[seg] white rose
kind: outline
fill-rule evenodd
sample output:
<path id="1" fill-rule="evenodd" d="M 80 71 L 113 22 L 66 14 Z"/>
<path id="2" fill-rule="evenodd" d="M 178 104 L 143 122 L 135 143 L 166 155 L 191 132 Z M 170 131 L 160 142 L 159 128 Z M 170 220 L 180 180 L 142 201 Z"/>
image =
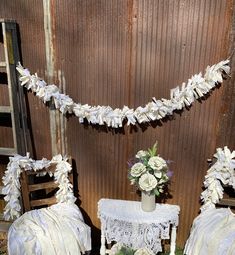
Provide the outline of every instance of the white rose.
<path id="1" fill-rule="evenodd" d="M 137 163 L 135 163 L 131 168 L 131 172 L 130 172 L 133 177 L 139 177 L 142 173 L 146 172 L 146 168 L 145 165 L 139 162 Z"/>
<path id="2" fill-rule="evenodd" d="M 141 150 L 137 152 L 136 157 L 137 158 L 142 158 L 148 155 L 148 152 L 143 150 Z"/>
<path id="3" fill-rule="evenodd" d="M 155 157 L 151 157 L 148 162 L 148 165 L 153 169 L 158 171 L 164 169 L 162 168 L 167 168 L 167 166 L 166 161 L 162 158 L 158 156 L 153 156 Z"/>
<path id="4" fill-rule="evenodd" d="M 135 255 L 154 255 L 154 253 L 150 250 L 147 248 L 141 248 L 137 250 L 134 254 Z"/>
<path id="5" fill-rule="evenodd" d="M 142 175 L 139 180 L 139 185 L 141 189 L 147 191 L 147 192 L 152 190 L 157 186 L 158 182 L 156 178 L 151 174 L 147 173 L 146 173 Z"/>

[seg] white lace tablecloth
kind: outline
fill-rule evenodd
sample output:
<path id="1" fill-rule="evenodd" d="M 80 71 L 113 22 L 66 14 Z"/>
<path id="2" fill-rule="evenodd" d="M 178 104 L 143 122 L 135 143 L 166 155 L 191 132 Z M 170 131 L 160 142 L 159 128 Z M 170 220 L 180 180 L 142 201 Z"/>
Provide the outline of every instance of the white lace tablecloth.
<path id="1" fill-rule="evenodd" d="M 144 212 L 141 208 L 141 203 L 136 201 L 132 201 L 108 199 L 101 199 L 98 203 L 98 217 L 100 218 L 102 231 L 108 243 L 115 241 L 119 243 L 122 243 L 135 249 L 146 247 L 152 250 L 155 254 L 160 251 L 162 251 L 161 240 L 170 238 L 170 229 L 171 225 L 178 226 L 178 217 L 180 209 L 178 205 L 160 204 L 156 204 L 156 209 L 152 212 Z"/>

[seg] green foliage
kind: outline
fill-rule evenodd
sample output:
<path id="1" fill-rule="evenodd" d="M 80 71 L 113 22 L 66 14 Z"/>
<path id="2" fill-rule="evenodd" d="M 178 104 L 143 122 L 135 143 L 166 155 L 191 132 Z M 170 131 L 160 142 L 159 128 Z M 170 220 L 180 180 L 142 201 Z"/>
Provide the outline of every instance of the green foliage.
<path id="1" fill-rule="evenodd" d="M 134 255 L 134 250 L 130 248 L 126 247 L 122 247 L 121 250 L 115 255 Z"/>
<path id="2" fill-rule="evenodd" d="M 157 148 L 158 142 L 156 141 L 153 146 L 152 148 L 148 149 L 148 150 L 150 157 L 156 156 L 157 152 Z"/>
<path id="3" fill-rule="evenodd" d="M 156 189 L 154 189 L 154 194 L 157 196 L 161 195 L 160 194 L 160 192 Z"/>
<path id="4" fill-rule="evenodd" d="M 178 246 L 175 251 L 175 255 L 183 255 L 183 249 L 179 248 Z M 170 253 L 171 252 L 167 252 L 163 253 L 158 253 L 158 255 L 169 255 Z"/>
<path id="5" fill-rule="evenodd" d="M 122 246 L 122 248 L 114 255 L 134 255 L 135 251 L 134 249 L 124 246 Z M 176 247 L 175 254 L 176 255 L 183 255 L 183 249 L 182 249 L 178 247 Z M 171 253 L 168 251 L 164 252 L 157 253 L 157 255 L 168 255 Z"/>

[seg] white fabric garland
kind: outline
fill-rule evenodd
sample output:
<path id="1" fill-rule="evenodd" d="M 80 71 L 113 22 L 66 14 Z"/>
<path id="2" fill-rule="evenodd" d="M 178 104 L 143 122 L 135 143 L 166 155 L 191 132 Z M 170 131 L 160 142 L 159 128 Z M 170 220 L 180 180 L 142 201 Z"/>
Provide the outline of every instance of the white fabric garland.
<path id="1" fill-rule="evenodd" d="M 127 125 L 148 122 L 162 119 L 168 115 L 172 115 L 175 110 L 180 110 L 191 105 L 196 100 L 202 98 L 212 90 L 218 84 L 223 82 L 222 74 L 224 71 L 227 75 L 230 71 L 230 67 L 228 66 L 229 60 L 224 60 L 212 66 L 207 66 L 204 77 L 203 77 L 201 73 L 194 75 L 187 83 L 183 83 L 181 88 L 178 86 L 170 91 L 170 99 L 157 99 L 153 97 L 151 102 L 147 103 L 144 107 L 140 106 L 135 109 L 132 109 L 125 105 L 122 109 L 117 108 L 113 109 L 109 106 L 91 106 L 87 104 L 75 103 L 69 96 L 59 92 L 59 88 L 55 85 L 48 85 L 45 81 L 38 77 L 36 73 L 33 75 L 30 74 L 29 70 L 24 68 L 19 64 L 17 68 L 20 75 L 20 79 L 21 85 L 26 87 L 29 91 L 30 89 L 45 103 L 52 100 L 55 104 L 55 108 L 60 110 L 64 114 L 68 113 L 70 114 L 74 114 L 79 118 L 79 122 L 83 123 L 85 118 L 90 124 L 108 125 L 106 126 L 116 128 L 123 126 L 123 121 L 127 119 Z"/>
<path id="2" fill-rule="evenodd" d="M 207 210 L 207 209 L 215 207 L 215 204 L 219 202 L 219 200 L 223 198 L 223 194 L 224 188 L 223 190 L 222 184 L 232 186 L 235 191 L 235 151 L 231 152 L 226 145 L 224 149 L 220 148 L 217 148 L 217 152 L 213 155 L 217 160 L 210 168 L 207 172 L 207 174 L 205 177 L 204 185 L 206 189 L 201 193 L 201 198 L 203 202 L 201 209 L 201 211 Z"/>
<path id="3" fill-rule="evenodd" d="M 72 185 L 68 179 L 68 174 L 72 169 L 71 165 L 67 162 L 66 163 L 67 159 L 59 155 L 54 156 L 51 161 L 44 158 L 41 160 L 34 160 L 28 157 L 30 155 L 24 156 L 17 155 L 13 157 L 9 157 L 10 161 L 7 166 L 7 169 L 3 178 L 3 182 L 4 186 L 2 191 L 5 195 L 4 200 L 6 201 L 6 205 L 4 209 L 4 219 L 8 220 L 19 217 L 21 213 L 21 208 L 19 200 L 21 194 L 20 190 L 21 186 L 19 180 L 23 167 L 25 171 L 31 170 L 36 171 L 44 169 L 42 168 L 47 168 L 52 164 L 56 164 L 56 167 L 54 175 L 55 182 L 59 184 L 59 189 L 56 193 L 56 199 L 58 203 L 61 202 L 74 203 L 76 199 L 73 194 Z"/>

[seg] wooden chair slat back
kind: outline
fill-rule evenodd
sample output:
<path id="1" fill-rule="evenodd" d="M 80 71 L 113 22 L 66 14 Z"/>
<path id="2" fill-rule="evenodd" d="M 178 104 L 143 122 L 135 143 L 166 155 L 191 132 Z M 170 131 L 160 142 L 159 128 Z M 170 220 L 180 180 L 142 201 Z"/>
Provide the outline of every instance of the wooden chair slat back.
<path id="1" fill-rule="evenodd" d="M 42 169 L 42 170 L 36 172 L 34 171 L 24 171 L 24 169 L 23 169 L 20 180 L 21 184 L 22 196 L 23 207 L 25 212 L 33 209 L 52 205 L 57 203 L 56 199 L 55 194 L 58 188 L 58 184 L 54 182 L 54 177 L 50 178 L 37 177 L 36 175 L 43 172 L 50 173 L 54 173 L 56 169 L 56 164 L 52 164 L 50 167 Z M 73 171 L 71 171 L 69 175 L 69 179 L 72 184 L 73 184 Z M 72 161 L 70 157 L 68 161 L 72 166 Z M 40 197 L 37 197 L 39 193 L 40 193 Z"/>

